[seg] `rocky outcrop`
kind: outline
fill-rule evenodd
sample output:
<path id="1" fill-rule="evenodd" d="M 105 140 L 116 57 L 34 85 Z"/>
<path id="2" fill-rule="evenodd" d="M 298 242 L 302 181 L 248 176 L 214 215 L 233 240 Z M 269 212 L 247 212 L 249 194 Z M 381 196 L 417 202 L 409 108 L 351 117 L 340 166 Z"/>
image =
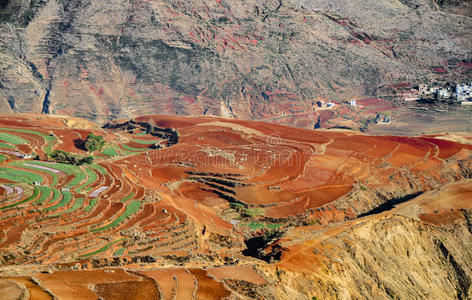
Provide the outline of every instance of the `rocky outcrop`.
<path id="1" fill-rule="evenodd" d="M 360 219 L 332 229 L 321 229 L 319 233 L 308 228 L 287 234 L 289 242 L 281 243 L 289 248 L 275 268 L 265 268 L 265 272 L 280 284 L 279 293 L 282 298 L 301 299 L 310 295 L 323 299 L 428 299 L 432 298 L 451 299 L 469 299 L 472 295 L 472 252 L 469 246 L 472 241 L 472 233 L 470 229 L 470 205 L 467 200 L 471 192 L 469 180 L 454 184 L 442 189 L 429 192 L 382 214 Z"/>
<path id="2" fill-rule="evenodd" d="M 427 299 L 431 298 L 452 299 L 468 299 L 472 292 L 470 288 L 471 281 L 472 253 L 469 246 L 472 241 L 472 236 L 465 222 L 440 228 L 429 226 L 402 216 L 392 216 L 392 217 L 368 221 L 354 227 L 328 241 L 323 257 L 331 262 L 315 274 L 284 271 L 283 267 L 278 272 L 278 280 L 286 287 L 280 288 L 281 298 L 301 297 L 301 295 L 315 295 L 320 299 Z M 307 259 L 306 269 L 312 267 Z"/>

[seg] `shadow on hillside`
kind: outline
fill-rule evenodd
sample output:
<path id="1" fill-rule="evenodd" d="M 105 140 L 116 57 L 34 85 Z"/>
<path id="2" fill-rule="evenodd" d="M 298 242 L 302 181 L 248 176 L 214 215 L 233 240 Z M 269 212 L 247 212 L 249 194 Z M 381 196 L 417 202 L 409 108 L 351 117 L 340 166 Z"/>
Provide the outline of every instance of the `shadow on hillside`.
<path id="1" fill-rule="evenodd" d="M 86 151 L 85 144 L 85 140 L 81 139 L 74 139 L 74 143 L 75 147 L 79 149 L 80 150 Z"/>

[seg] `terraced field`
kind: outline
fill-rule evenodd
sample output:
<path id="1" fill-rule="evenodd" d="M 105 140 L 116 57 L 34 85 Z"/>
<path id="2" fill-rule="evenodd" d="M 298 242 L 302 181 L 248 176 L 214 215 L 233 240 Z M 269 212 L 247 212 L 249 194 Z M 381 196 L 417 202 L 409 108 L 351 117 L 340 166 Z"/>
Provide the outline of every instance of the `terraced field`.
<path id="1" fill-rule="evenodd" d="M 132 124 L 151 124 L 152 130 L 175 133 L 176 137 L 152 135 L 144 130 L 123 130 L 120 126 L 104 129 L 94 127 L 70 128 L 66 120 L 24 115 L 21 124 L 6 117 L 0 117 L 0 150 L 5 159 L 0 165 L 0 277 L 11 286 L 27 287 L 31 294 L 46 292 L 62 299 L 153 299 L 160 297 L 168 299 L 218 299 L 226 297 L 254 298 L 261 297 L 278 298 L 277 281 L 283 279 L 282 270 L 292 270 L 290 262 L 296 265 L 305 257 L 310 260 L 319 259 L 306 254 L 305 246 L 318 238 L 308 228 L 323 232 L 331 228 L 342 228 L 394 204 L 408 201 L 416 196 L 449 183 L 467 180 L 472 171 L 472 136 L 454 135 L 411 137 L 372 136 L 350 131 L 313 131 L 268 124 L 212 118 L 149 116 L 137 118 Z M 104 136 L 107 143 L 104 150 L 94 152 L 95 162 L 79 166 L 49 161 L 47 154 L 57 149 L 85 156 L 76 139 L 84 139 L 90 132 Z M 430 214 L 426 213 L 420 217 L 432 223 Z M 317 268 L 306 271 L 312 274 L 319 272 Z M 455 203 L 457 211 L 466 206 Z M 279 295 L 291 295 L 288 290 Z"/>

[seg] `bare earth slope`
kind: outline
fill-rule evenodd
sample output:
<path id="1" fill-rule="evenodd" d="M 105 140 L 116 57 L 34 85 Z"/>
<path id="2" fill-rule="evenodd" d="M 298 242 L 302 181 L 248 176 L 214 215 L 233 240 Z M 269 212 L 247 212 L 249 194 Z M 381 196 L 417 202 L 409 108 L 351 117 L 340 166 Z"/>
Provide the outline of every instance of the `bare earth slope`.
<path id="1" fill-rule="evenodd" d="M 472 137 L 466 134 L 410 137 L 375 136 L 344 131 L 308 130 L 255 122 L 209 117 L 143 116 L 129 121 L 117 120 L 102 129 L 85 120 L 62 116 L 30 115 L 0 115 L 0 291 L 37 299 L 157 299 L 250 299 L 255 298 L 280 299 L 359 299 L 421 298 L 464 299 L 471 297 L 472 259 L 471 209 Z M 46 161 L 46 154 L 56 149 L 84 155 L 80 141 L 90 133 L 103 135 L 107 142 L 105 149 L 95 153 L 95 163 L 78 166 Z M 22 154 L 38 154 L 38 160 L 22 159 Z"/>
<path id="2" fill-rule="evenodd" d="M 221 0 L 175 1 L 115 0 L 111 1 L 12 0 L 3 2 L 0 14 L 0 105 L 2 112 L 45 112 L 74 115 L 100 120 L 154 113 L 185 115 L 205 114 L 250 119 L 275 116 L 282 112 L 289 114 L 309 111 L 315 99 L 324 98 L 343 100 L 358 96 L 374 95 L 379 88 L 400 82 L 427 83 L 436 80 L 470 80 L 471 52 L 471 35 L 470 1 L 395 0 L 345 1 L 308 0 L 232 1 Z M 314 120 L 303 120 L 311 125 Z"/>

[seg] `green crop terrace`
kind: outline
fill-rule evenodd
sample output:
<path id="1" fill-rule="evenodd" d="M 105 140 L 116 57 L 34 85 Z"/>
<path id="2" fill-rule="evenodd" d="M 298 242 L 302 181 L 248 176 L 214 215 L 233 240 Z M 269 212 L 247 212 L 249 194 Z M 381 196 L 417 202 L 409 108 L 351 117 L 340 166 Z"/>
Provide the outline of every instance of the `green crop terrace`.
<path id="1" fill-rule="evenodd" d="M 31 134 L 39 136 L 45 140 L 46 144 L 44 147 L 44 152 L 47 153 L 51 153 L 52 151 L 52 147 L 56 144 L 57 140 L 57 138 L 53 136 L 37 131 L 24 129 L 10 128 L 0 128 L 1 131 L 3 131 L 18 132 Z M 28 143 L 24 139 L 11 135 L 19 139 L 25 141 L 24 143 Z M 1 133 L 0 131 L 0 140 L 2 140 Z"/>
<path id="2" fill-rule="evenodd" d="M 39 190 L 35 187 L 33 189 L 33 194 L 28 197 L 18 202 L 0 207 L 0 210 L 4 210 L 10 208 L 15 207 L 22 204 L 29 202 L 37 198 L 39 194 Z"/>

